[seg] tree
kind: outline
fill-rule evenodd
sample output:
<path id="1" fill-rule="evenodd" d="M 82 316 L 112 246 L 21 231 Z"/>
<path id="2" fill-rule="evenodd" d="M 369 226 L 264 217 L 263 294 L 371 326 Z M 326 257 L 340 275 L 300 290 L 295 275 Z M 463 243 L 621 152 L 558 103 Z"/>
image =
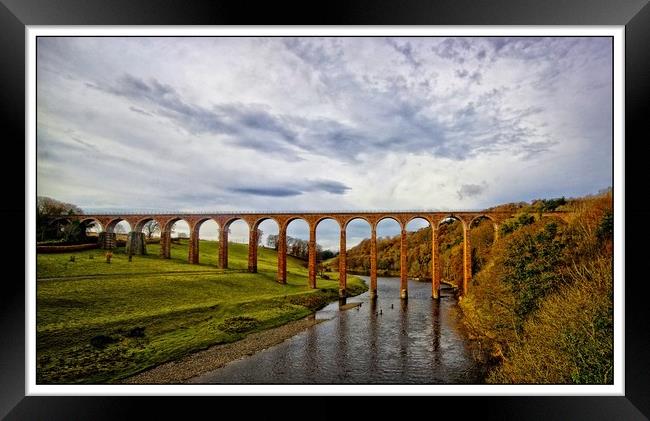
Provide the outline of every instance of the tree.
<path id="1" fill-rule="evenodd" d="M 160 225 L 157 221 L 153 220 L 152 220 L 148 222 L 143 226 L 143 231 L 148 239 L 152 238 L 154 233 L 160 233 Z"/>
<path id="2" fill-rule="evenodd" d="M 36 221 L 37 237 L 42 241 L 50 239 L 58 240 L 64 238 L 64 226 L 65 220 L 59 217 L 74 214 L 83 214 L 83 211 L 76 205 L 59 201 L 48 197 L 40 196 L 37 199 L 37 212 Z"/>
<path id="3" fill-rule="evenodd" d="M 59 201 L 50 197 L 38 196 L 37 199 L 37 214 L 45 216 L 57 216 L 77 214 L 83 214 L 83 211 L 76 205 Z"/>
<path id="4" fill-rule="evenodd" d="M 270 248 L 277 250 L 278 248 L 278 237 L 280 237 L 276 234 L 269 234 L 267 238 L 267 246 Z"/>
<path id="5" fill-rule="evenodd" d="M 330 250 L 328 249 L 329 250 L 324 250 L 320 252 L 320 260 L 327 260 L 332 258 L 336 256 L 336 254 Z"/>
<path id="6" fill-rule="evenodd" d="M 262 239 L 264 232 L 260 229 L 258 227 L 257 232 L 257 242 L 258 242 L 257 246 L 261 246 L 262 244 Z"/>
<path id="7" fill-rule="evenodd" d="M 88 224 L 85 222 L 73 221 L 70 223 L 65 225 L 63 229 L 63 241 L 66 243 L 82 243 L 86 241 L 86 231 Z"/>

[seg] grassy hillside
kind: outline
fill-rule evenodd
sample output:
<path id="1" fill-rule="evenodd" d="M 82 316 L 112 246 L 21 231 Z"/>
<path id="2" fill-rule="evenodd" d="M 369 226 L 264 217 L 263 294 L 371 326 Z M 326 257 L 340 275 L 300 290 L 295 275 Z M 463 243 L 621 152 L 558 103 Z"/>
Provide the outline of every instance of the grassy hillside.
<path id="1" fill-rule="evenodd" d="M 205 241 L 200 242 L 201 265 L 187 264 L 187 241 L 171 246 L 172 259 L 164 260 L 158 257 L 159 245 L 148 245 L 149 256 L 135 256 L 130 263 L 122 248 L 115 250 L 111 263 L 106 263 L 103 250 L 93 250 L 74 253 L 74 261 L 70 261 L 71 254 L 37 254 L 37 382 L 42 383 L 98 383 L 111 382 L 211 345 L 234 341 L 252 332 L 276 326 L 305 316 L 338 296 L 338 275 L 328 272 L 329 280 L 318 278 L 318 290 L 308 289 L 306 263 L 291 257 L 287 257 L 287 285 L 276 283 L 277 257 L 276 251 L 260 248 L 258 252 L 258 274 L 247 273 L 247 245 L 229 244 L 229 270 L 216 269 L 217 242 Z M 349 277 L 347 286 L 351 294 L 357 294 L 367 289 L 360 279 Z"/>

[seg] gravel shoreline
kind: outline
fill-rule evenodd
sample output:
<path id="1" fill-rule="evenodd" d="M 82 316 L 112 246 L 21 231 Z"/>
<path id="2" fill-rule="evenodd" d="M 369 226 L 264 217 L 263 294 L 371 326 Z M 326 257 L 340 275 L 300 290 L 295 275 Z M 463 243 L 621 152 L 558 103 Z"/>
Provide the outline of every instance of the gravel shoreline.
<path id="1" fill-rule="evenodd" d="M 250 334 L 240 340 L 231 343 L 215 345 L 207 349 L 190 354 L 177 360 L 165 363 L 138 374 L 122 380 L 120 384 L 171 384 L 188 383 L 190 379 L 222 367 L 228 363 L 263 350 L 279 343 L 322 321 L 315 319 L 315 315 L 313 314 L 305 318 L 290 322 L 278 327 Z"/>

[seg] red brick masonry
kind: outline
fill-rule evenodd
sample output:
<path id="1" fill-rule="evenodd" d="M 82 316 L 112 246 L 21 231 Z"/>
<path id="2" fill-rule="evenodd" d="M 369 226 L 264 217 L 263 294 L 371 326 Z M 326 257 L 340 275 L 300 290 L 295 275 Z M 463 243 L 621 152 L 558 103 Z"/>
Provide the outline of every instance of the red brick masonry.
<path id="1" fill-rule="evenodd" d="M 257 272 L 257 230 L 261 222 L 268 219 L 274 220 L 279 225 L 277 282 L 286 283 L 286 233 L 288 224 L 294 219 L 303 219 L 310 227 L 309 252 L 309 286 L 316 289 L 316 228 L 321 221 L 329 218 L 338 222 L 340 229 L 340 251 L 339 266 L 340 280 L 339 291 L 342 298 L 346 296 L 346 229 L 349 222 L 355 219 L 367 220 L 371 228 L 370 289 L 371 296 L 377 296 L 377 264 L 376 227 L 381 220 L 389 218 L 398 222 L 401 227 L 401 249 L 400 294 L 402 298 L 407 298 L 407 274 L 406 265 L 407 257 L 406 226 L 412 219 L 421 218 L 429 222 L 432 228 L 432 298 L 439 298 L 440 276 L 438 244 L 438 228 L 441 222 L 450 217 L 458 220 L 463 224 L 464 242 L 464 280 L 459 289 L 462 296 L 466 290 L 472 277 L 471 268 L 471 250 L 469 230 L 473 222 L 482 217 L 490 219 L 493 223 L 495 231 L 495 242 L 498 238 L 498 230 L 500 223 L 514 214 L 510 212 L 478 212 L 470 211 L 448 212 L 333 212 L 258 213 L 178 214 L 96 214 L 65 216 L 66 220 L 93 221 L 100 224 L 106 232 L 112 233 L 119 222 L 127 221 L 135 232 L 141 232 L 144 225 L 151 220 L 157 221 L 161 227 L 161 258 L 170 258 L 171 229 L 174 223 L 180 220 L 186 221 L 191 229 L 188 261 L 196 265 L 199 261 L 199 228 L 205 221 L 213 220 L 220 226 L 219 268 L 228 268 L 228 250 L 225 246 L 228 242 L 228 228 L 235 220 L 243 220 L 249 225 L 249 244 L 248 270 L 253 273 Z M 568 213 L 560 212 L 552 212 L 541 215 L 545 217 L 557 217 L 566 221 Z"/>

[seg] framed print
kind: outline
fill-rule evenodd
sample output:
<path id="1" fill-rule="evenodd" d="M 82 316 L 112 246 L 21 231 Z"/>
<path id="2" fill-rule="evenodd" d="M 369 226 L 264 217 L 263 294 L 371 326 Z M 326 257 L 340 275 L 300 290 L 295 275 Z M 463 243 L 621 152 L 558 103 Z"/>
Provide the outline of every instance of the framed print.
<path id="1" fill-rule="evenodd" d="M 649 413 L 643 283 L 628 281 L 643 248 L 625 244 L 626 232 L 637 233 L 645 211 L 625 200 L 644 177 L 638 165 L 625 164 L 637 142 L 627 141 L 645 113 L 648 6 L 631 3 L 608 10 L 585 1 L 585 12 L 517 6 L 519 14 L 503 13 L 503 4 L 469 7 L 461 17 L 449 8 L 414 7 L 391 12 L 391 6 L 365 14 L 349 7 L 340 10 L 349 25 L 243 26 L 204 21 L 206 15 L 236 11 L 205 3 L 189 9 L 135 3 L 112 15 L 63 3 L 57 9 L 28 3 L 9 4 L 2 10 L 7 36 L 1 40 L 10 62 L 4 79 L 7 120 L 21 128 L 20 109 L 24 110 L 25 156 L 25 284 L 3 297 L 3 323 L 10 339 L 3 348 L 3 415 L 13 418 L 92 416 L 129 414 L 121 396 L 156 396 L 157 409 L 167 414 L 183 409 L 159 396 L 229 397 L 228 406 L 243 396 L 423 396 L 429 405 L 460 405 L 479 417 L 485 410 L 502 418 L 621 417 L 640 420 Z M 19 220 L 22 210 L 9 206 L 5 217 Z"/>

